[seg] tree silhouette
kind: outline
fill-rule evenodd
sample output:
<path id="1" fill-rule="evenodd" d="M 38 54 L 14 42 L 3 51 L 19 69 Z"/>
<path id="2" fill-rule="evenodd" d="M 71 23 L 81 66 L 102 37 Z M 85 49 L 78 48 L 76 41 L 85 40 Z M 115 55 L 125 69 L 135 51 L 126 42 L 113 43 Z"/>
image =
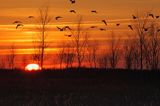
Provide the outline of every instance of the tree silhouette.
<path id="1" fill-rule="evenodd" d="M 119 40 L 117 40 L 115 39 L 115 35 L 113 31 L 111 34 L 111 45 L 109 47 L 108 56 L 108 60 L 110 65 L 112 69 L 115 69 L 120 59 L 120 51 Z"/>
<path id="2" fill-rule="evenodd" d="M 66 63 L 66 68 L 70 68 L 69 67 L 71 68 L 73 64 L 75 55 L 74 50 L 73 44 L 72 46 L 70 43 L 71 42 L 67 43 L 62 43 L 61 48 L 58 53 L 58 57 L 60 64 L 59 62 L 60 66 L 60 70 L 62 67 L 63 62 L 65 65 Z"/>
<path id="3" fill-rule="evenodd" d="M 35 42 L 36 44 L 35 43 L 36 47 L 34 48 L 39 50 L 36 50 L 36 52 L 33 57 L 34 57 L 34 60 L 37 60 L 39 63 L 42 69 L 45 67 L 43 67 L 44 63 L 45 54 L 44 56 L 45 52 L 45 50 L 48 46 L 47 41 L 46 43 L 47 39 L 47 32 L 52 18 L 51 17 L 49 14 L 49 7 L 45 6 L 40 8 L 39 9 L 39 14 L 37 18 L 35 17 L 33 17 L 33 19 L 36 25 L 36 27 L 39 33 L 38 34 L 38 41 L 36 38 Z"/>
<path id="4" fill-rule="evenodd" d="M 134 43 L 136 43 L 138 48 L 140 49 L 138 51 L 137 49 L 137 54 L 139 51 L 140 57 L 140 69 L 143 70 L 145 68 L 144 65 L 146 62 L 146 66 L 148 69 L 148 64 L 155 64 L 153 63 L 158 62 L 158 56 L 157 58 L 158 51 L 157 53 L 158 49 L 158 26 L 154 23 L 158 22 L 158 20 L 149 14 L 152 14 L 149 12 L 139 15 L 138 13 L 136 18 L 132 20 L 133 25 L 132 25 L 134 29 L 133 30 L 135 31 L 136 39 L 139 41 Z M 154 61 L 151 62 L 151 57 Z M 154 59 L 152 58 L 153 56 L 154 58 Z M 136 56 L 135 58 L 137 58 Z M 155 65 L 154 66 L 155 68 Z"/>
<path id="5" fill-rule="evenodd" d="M 97 65 L 98 61 L 97 63 L 98 59 L 98 55 L 97 57 L 98 53 L 96 52 L 98 52 L 98 48 L 99 44 L 98 46 L 98 41 L 94 40 L 93 43 L 88 43 L 88 45 L 87 49 L 88 55 L 87 55 L 90 66 L 90 68 L 97 68 Z"/>
<path id="6" fill-rule="evenodd" d="M 86 30 L 82 28 L 82 16 L 80 16 L 78 20 L 78 21 L 77 25 L 75 29 L 73 28 L 68 30 L 71 32 L 71 40 L 72 38 L 71 44 L 73 45 L 75 54 L 76 62 L 77 60 L 78 66 L 76 67 L 80 68 L 82 64 L 82 63 L 84 60 L 86 52 L 88 40 L 88 35 L 86 31 L 84 31 Z"/>
<path id="7" fill-rule="evenodd" d="M 160 60 L 159 54 L 160 56 L 160 42 L 159 37 L 160 33 L 157 31 L 159 28 L 158 21 L 157 23 L 154 19 L 150 25 L 150 28 L 148 30 L 147 39 L 144 45 L 145 53 L 145 57 L 146 65 L 148 69 L 157 70 L 158 68 L 159 62 L 160 62 L 159 58 Z"/>
<path id="8" fill-rule="evenodd" d="M 123 46 L 124 54 L 125 68 L 129 70 L 132 69 L 133 65 L 134 53 L 134 48 L 135 50 L 134 46 L 135 48 L 134 43 L 135 43 L 133 39 L 130 39 L 128 36 L 128 39 L 124 42 Z"/>
<path id="9" fill-rule="evenodd" d="M 8 54 L 7 59 L 9 67 L 9 68 L 13 70 L 15 67 L 15 58 L 16 56 L 15 51 L 16 53 L 15 49 L 15 45 L 13 44 L 12 44 L 9 51 L 9 56 Z"/>

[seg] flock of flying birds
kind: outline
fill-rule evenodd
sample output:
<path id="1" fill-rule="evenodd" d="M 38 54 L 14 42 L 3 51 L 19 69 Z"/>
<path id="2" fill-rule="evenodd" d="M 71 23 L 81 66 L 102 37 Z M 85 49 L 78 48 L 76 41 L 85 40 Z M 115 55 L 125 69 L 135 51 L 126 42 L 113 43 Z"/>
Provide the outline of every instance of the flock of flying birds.
<path id="1" fill-rule="evenodd" d="M 16 24 L 16 29 L 20 28 L 18 27 L 23 27 L 24 26 L 22 22 L 20 21 L 14 21 L 13 24 Z M 57 26 L 57 28 L 59 31 L 63 31 L 67 30 L 67 29 L 71 31 L 72 30 L 69 26 L 65 26 L 61 28 Z M 155 16 L 154 14 L 150 13 L 149 15 L 148 13 L 148 17 L 150 17 L 154 19 L 156 19 L 160 18 L 160 16 Z M 108 25 L 106 20 L 101 20 L 101 21 L 106 27 Z M 130 24 L 129 23 L 128 28 L 133 31 L 134 29 L 132 25 Z M 68 12 L 76 14 L 77 13 L 76 10 L 73 9 Z M 56 16 L 55 19 L 57 21 L 62 18 L 64 17 L 60 16 Z M 75 4 L 76 2 L 76 0 L 69 0 L 71 4 Z M 134 15 L 132 15 L 132 19 L 134 20 L 138 19 L 138 17 Z M 99 13 L 95 10 L 91 10 L 91 13 L 97 14 Z M 106 31 L 106 28 L 99 28 L 100 31 Z M 90 26 L 91 29 L 98 28 L 98 26 Z M 33 16 L 29 16 L 27 17 L 31 19 L 32 18 L 36 18 Z M 117 27 L 121 25 L 120 23 L 116 23 L 116 25 Z M 144 28 L 143 27 L 144 31 L 148 31 L 148 28 Z M 70 37 L 73 35 L 64 35 Z M 160 29 L 158 29 L 157 32 L 160 32 Z"/>

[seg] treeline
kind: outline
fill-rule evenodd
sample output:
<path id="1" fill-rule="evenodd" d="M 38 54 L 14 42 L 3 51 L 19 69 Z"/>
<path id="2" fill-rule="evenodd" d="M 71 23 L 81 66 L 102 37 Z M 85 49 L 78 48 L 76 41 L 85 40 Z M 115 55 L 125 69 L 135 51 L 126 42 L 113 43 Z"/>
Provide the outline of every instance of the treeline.
<path id="1" fill-rule="evenodd" d="M 64 67 L 68 68 L 73 66 L 73 64 L 77 63 L 77 67 L 81 67 L 83 63 L 87 67 L 92 68 L 96 68 L 111 69 L 122 68 L 130 70 L 132 69 L 135 70 L 158 70 L 160 67 L 160 31 L 159 22 L 158 18 L 152 16 L 154 15 L 150 13 L 146 13 L 144 14 L 134 16 L 132 20 L 131 19 L 131 23 L 127 26 L 130 27 L 131 31 L 126 31 L 130 33 L 125 35 L 125 36 L 129 38 L 123 39 L 117 38 L 117 37 L 113 30 L 110 35 L 111 35 L 110 42 L 109 40 L 109 45 L 99 45 L 98 41 L 95 40 L 95 41 L 91 43 L 88 39 L 89 39 L 86 32 L 86 34 L 84 34 L 83 29 L 80 28 L 80 21 L 76 30 L 78 34 L 74 34 L 72 35 L 73 37 L 72 42 L 65 42 L 62 46 L 58 54 L 58 55 L 60 62 L 60 68 L 62 68 L 62 64 L 65 65 Z M 99 49 L 100 46 L 106 47 L 106 49 L 100 50 Z"/>

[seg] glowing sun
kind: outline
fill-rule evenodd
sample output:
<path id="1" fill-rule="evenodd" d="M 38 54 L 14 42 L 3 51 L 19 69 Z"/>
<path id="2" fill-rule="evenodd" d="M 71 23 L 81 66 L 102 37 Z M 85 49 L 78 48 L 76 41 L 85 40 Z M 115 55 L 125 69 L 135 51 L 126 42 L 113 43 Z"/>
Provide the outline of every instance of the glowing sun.
<path id="1" fill-rule="evenodd" d="M 26 71 L 36 71 L 41 70 L 41 67 L 37 64 L 28 64 L 25 68 Z"/>

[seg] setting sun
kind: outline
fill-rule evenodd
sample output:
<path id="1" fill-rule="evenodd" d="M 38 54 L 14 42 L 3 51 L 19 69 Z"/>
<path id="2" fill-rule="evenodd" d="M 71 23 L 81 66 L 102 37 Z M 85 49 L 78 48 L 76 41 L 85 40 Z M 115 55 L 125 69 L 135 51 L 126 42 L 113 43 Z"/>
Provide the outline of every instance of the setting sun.
<path id="1" fill-rule="evenodd" d="M 25 68 L 26 71 L 34 71 L 41 70 L 41 67 L 37 64 L 28 64 Z"/>

